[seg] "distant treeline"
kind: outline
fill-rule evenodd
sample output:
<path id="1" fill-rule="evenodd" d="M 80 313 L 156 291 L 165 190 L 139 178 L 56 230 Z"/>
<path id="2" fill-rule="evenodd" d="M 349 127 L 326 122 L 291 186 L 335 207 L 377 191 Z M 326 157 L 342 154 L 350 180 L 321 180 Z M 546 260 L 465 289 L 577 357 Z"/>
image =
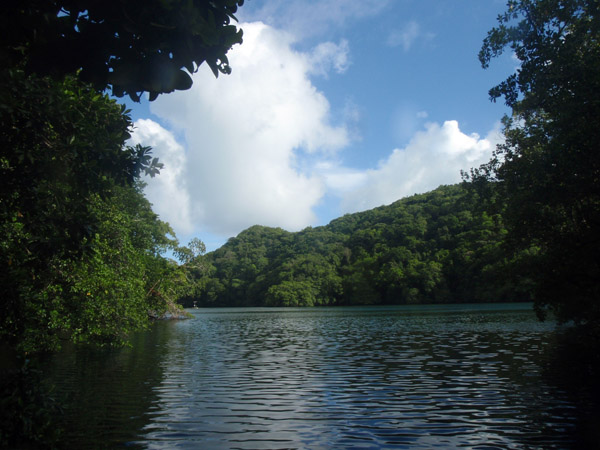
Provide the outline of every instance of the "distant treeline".
<path id="1" fill-rule="evenodd" d="M 402 199 L 390 205 L 341 217 L 324 226 L 293 233 L 277 228 L 254 226 L 242 232 L 216 251 L 198 257 L 189 264 L 188 278 L 191 284 L 188 295 L 179 300 L 186 306 L 300 306 L 401 304 L 517 301 L 531 301 L 531 283 L 523 267 L 527 254 L 509 255 L 502 245 L 506 232 L 500 215 L 486 212 L 476 193 L 460 185 L 442 186 L 431 192 Z"/>

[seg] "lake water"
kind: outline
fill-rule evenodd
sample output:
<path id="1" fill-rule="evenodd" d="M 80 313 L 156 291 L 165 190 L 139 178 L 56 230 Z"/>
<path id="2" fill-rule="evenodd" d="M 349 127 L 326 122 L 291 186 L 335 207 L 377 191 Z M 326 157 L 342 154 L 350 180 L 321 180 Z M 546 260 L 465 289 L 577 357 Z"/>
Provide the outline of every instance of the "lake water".
<path id="1" fill-rule="evenodd" d="M 463 305 L 375 308 L 271 309 L 195 309 L 193 320 L 160 322 L 151 331 L 134 336 L 132 348 L 112 350 L 66 349 L 46 362 L 45 377 L 56 386 L 55 395 L 65 403 L 63 441 L 65 448 L 305 449 L 490 448 L 572 448 L 592 441 L 590 436 L 600 425 L 583 375 L 557 361 L 555 324 L 537 322 L 529 304 L 498 305 Z"/>

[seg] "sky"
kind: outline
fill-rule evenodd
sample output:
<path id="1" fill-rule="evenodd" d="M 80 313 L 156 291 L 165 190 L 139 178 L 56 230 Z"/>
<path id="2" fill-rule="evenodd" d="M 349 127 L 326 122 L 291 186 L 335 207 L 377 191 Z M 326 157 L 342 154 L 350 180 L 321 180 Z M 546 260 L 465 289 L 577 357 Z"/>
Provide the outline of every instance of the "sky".
<path id="1" fill-rule="evenodd" d="M 147 180 L 146 194 L 161 219 L 170 223 L 183 245 L 195 236 L 203 240 L 210 252 L 246 228 L 256 224 L 296 231 L 325 224 L 342 215 L 393 203 L 398 199 L 462 181 L 460 172 L 488 161 L 495 146 L 501 141 L 500 120 L 509 111 L 504 104 L 491 102 L 487 91 L 516 70 L 517 61 L 508 53 L 483 70 L 477 58 L 483 40 L 505 8 L 505 0 L 247 0 L 237 14 L 245 39 L 228 53 L 233 73 L 215 78 L 209 68 L 201 65 L 190 90 L 163 95 L 153 102 L 127 103 L 135 123 L 132 142 L 151 146 L 165 167 L 159 176 Z"/>

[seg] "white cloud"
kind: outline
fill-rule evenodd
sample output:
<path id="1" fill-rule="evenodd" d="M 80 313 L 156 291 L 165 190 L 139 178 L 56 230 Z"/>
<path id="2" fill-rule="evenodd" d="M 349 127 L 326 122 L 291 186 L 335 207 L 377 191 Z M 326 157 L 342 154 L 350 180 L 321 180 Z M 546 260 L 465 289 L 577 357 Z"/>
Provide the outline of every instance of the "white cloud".
<path id="1" fill-rule="evenodd" d="M 260 2 L 249 2 L 240 9 L 239 15 L 242 20 L 249 21 L 261 20 L 270 25 L 285 29 L 302 39 L 311 36 L 317 36 L 328 31 L 333 27 L 341 27 L 354 20 L 379 14 L 388 4 L 392 3 L 391 0 L 321 0 L 317 1 L 311 0 L 297 0 L 293 1 L 285 0 L 264 0 Z"/>
<path id="2" fill-rule="evenodd" d="M 433 33 L 425 32 L 422 31 L 420 25 L 415 21 L 409 21 L 401 30 L 394 30 L 388 35 L 387 44 L 392 47 L 396 47 L 401 46 L 404 51 L 409 51 L 418 39 L 426 41 L 430 41 L 435 37 Z"/>
<path id="3" fill-rule="evenodd" d="M 153 204 L 153 210 L 164 220 L 168 222 L 180 233 L 187 234 L 192 232 L 194 228 L 190 216 L 190 201 L 185 174 L 186 166 L 186 156 L 183 147 L 178 144 L 171 133 L 152 120 L 146 119 L 140 119 L 135 122 L 131 140 L 134 145 L 139 143 L 151 146 L 153 150 L 153 156 L 158 157 L 165 166 L 161 171 L 160 175 L 152 179 L 146 178 L 148 185 L 145 190 L 147 196 Z"/>
<path id="4" fill-rule="evenodd" d="M 187 152 L 173 150 L 175 146 L 165 145 L 167 155 L 178 154 L 183 160 L 164 161 L 167 166 L 162 175 L 149 181 L 149 199 L 157 205 L 165 201 L 172 203 L 162 216 L 176 228 L 188 220 L 201 231 L 230 236 L 251 225 L 260 224 L 296 230 L 315 223 L 316 219 L 312 209 L 325 193 L 322 178 L 301 171 L 299 162 L 306 154 L 330 156 L 349 142 L 345 127 L 332 125 L 329 120 L 329 102 L 311 83 L 309 77 L 317 63 L 310 56 L 291 50 L 292 36 L 261 23 L 243 24 L 244 44 L 233 48 L 228 55 L 233 69 L 232 74 L 215 80 L 210 70 L 203 67 L 194 76 L 194 84 L 190 90 L 162 96 L 151 104 L 151 111 L 185 136 Z M 161 183 L 172 198 L 155 197 L 160 190 L 155 183 Z M 162 128 L 149 144 L 157 146 L 158 139 L 170 135 Z M 174 163 L 172 176 L 167 176 L 170 163 Z M 338 55 L 337 51 L 326 52 L 329 56 Z M 330 67 L 336 68 L 334 57 Z M 320 63 L 328 59 L 324 55 Z"/>
<path id="5" fill-rule="evenodd" d="M 241 24 L 244 31 L 244 44 L 233 48 L 228 54 L 233 70 L 233 74 L 215 79 L 211 71 L 204 66 L 194 77 L 194 85 L 190 90 L 162 96 L 149 106 L 169 130 L 151 120 L 137 120 L 133 140 L 154 147 L 154 152 L 166 166 L 158 177 L 148 180 L 147 195 L 162 219 L 170 222 L 179 235 L 191 236 L 195 234 L 229 237 L 254 224 L 282 227 L 292 231 L 316 224 L 315 207 L 323 200 L 340 199 L 342 213 L 363 210 L 392 202 L 402 197 L 460 181 L 460 171 L 487 162 L 500 136 L 491 133 L 484 139 L 475 134 L 464 135 L 456 121 L 423 125 L 429 114 L 414 105 L 400 105 L 390 116 L 391 130 L 403 148 L 396 149 L 375 168 L 364 170 L 345 167 L 339 151 L 358 138 L 355 130 L 363 118 L 363 105 L 356 105 L 350 98 L 338 113 L 344 125 L 332 124 L 328 99 L 311 84 L 310 76 L 344 72 L 350 65 L 348 42 L 342 40 L 337 43 L 326 42 L 305 53 L 294 50 L 295 36 L 261 23 Z M 406 40 L 396 44 L 410 47 L 423 34 L 417 26 L 416 38 L 407 33 Z M 182 137 L 178 144 L 173 132 Z M 384 130 L 390 124 L 378 123 Z M 328 0 L 323 3 L 345 4 Z"/>
<path id="6" fill-rule="evenodd" d="M 346 71 L 350 65 L 349 54 L 349 46 L 347 40 L 343 40 L 338 44 L 331 42 L 325 42 L 318 45 L 308 57 L 309 69 L 309 73 L 326 77 L 332 69 L 337 73 L 340 74 Z"/>
<path id="7" fill-rule="evenodd" d="M 475 167 L 488 161 L 492 152 L 501 139 L 501 134 L 498 129 L 493 130 L 486 138 L 482 139 L 477 134 L 467 135 L 461 132 L 457 121 L 446 121 L 442 126 L 434 123 L 427 124 L 426 129 L 416 133 L 407 146 L 402 149 L 395 149 L 387 159 L 381 162 L 376 169 L 365 170 L 362 174 L 358 171 L 348 172 L 347 188 L 339 193 L 342 198 L 342 211 L 347 212 L 360 211 L 391 203 L 403 197 L 432 190 L 442 184 L 452 184 L 460 181 L 460 171 Z M 344 182 L 338 178 L 344 174 L 339 171 L 332 183 L 339 187 L 344 186 Z"/>
<path id="8" fill-rule="evenodd" d="M 344 167 L 337 162 L 327 161 L 323 161 L 315 165 L 315 172 L 319 173 L 329 193 L 336 195 L 340 197 L 349 192 L 354 190 L 363 185 L 368 181 L 368 176 L 365 171 Z"/>

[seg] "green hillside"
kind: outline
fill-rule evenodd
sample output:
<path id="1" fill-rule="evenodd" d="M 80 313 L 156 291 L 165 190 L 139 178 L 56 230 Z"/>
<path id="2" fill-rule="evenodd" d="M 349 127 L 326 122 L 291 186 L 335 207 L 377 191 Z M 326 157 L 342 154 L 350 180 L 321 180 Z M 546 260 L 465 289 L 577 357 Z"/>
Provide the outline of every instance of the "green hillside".
<path id="1" fill-rule="evenodd" d="M 213 306 L 307 306 L 519 301 L 530 300 L 530 282 L 523 274 L 521 257 L 509 258 L 501 245 L 506 232 L 499 215 L 491 215 L 482 210 L 477 196 L 460 185 L 440 187 L 428 193 L 405 198 L 389 205 L 335 219 L 330 224 L 293 233 L 277 228 L 254 226 L 244 231 L 217 250 L 197 258 L 188 273 L 193 285 L 192 293 L 181 300 L 184 305 Z"/>

